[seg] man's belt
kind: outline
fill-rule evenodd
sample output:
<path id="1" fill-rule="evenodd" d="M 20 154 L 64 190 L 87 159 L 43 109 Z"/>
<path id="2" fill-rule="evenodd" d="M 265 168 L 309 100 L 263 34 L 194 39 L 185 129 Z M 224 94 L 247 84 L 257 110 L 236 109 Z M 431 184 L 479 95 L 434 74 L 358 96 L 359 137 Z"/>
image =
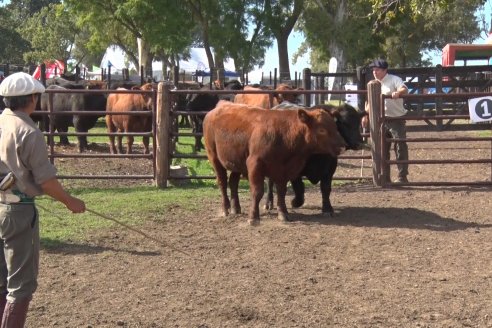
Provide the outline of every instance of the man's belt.
<path id="1" fill-rule="evenodd" d="M 20 203 L 21 199 L 20 197 L 14 194 L 10 191 L 0 191 L 0 203 L 3 204 L 9 204 Z"/>
<path id="2" fill-rule="evenodd" d="M 23 203 L 33 203 L 35 199 L 34 197 L 31 197 L 24 193 L 17 190 L 12 190 L 12 193 L 20 198 L 20 202 Z"/>
<path id="3" fill-rule="evenodd" d="M 15 177 L 11 171 L 3 177 L 0 177 L 0 203 L 6 204 L 25 203 L 34 203 L 34 197 L 31 197 L 24 193 L 17 190 L 11 190 L 15 182 Z"/>

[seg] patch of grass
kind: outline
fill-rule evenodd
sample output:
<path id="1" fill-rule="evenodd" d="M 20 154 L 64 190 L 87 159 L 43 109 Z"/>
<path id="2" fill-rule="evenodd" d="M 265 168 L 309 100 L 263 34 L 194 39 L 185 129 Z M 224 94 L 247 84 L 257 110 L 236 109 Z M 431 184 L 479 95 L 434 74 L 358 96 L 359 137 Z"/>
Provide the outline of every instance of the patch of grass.
<path id="1" fill-rule="evenodd" d="M 147 220 L 166 221 L 166 214 L 170 209 L 178 207 L 182 210 L 193 212 L 200 210 L 200 203 L 194 200 L 214 197 L 218 197 L 218 190 L 212 186 L 205 187 L 192 184 L 182 188 L 175 188 L 159 189 L 149 186 L 130 188 L 101 188 L 93 189 L 83 188 L 69 190 L 73 195 L 85 200 L 87 208 L 111 217 L 126 224 L 133 225 L 139 225 Z M 118 224 L 88 212 L 81 214 L 72 214 L 59 202 L 53 200 L 47 196 L 36 198 L 41 219 L 39 219 L 43 246 L 53 246 L 57 244 L 73 240 L 81 240 L 92 231 L 99 229 L 107 229 Z"/>
<path id="2" fill-rule="evenodd" d="M 492 131 L 486 130 L 480 130 L 482 131 L 478 131 L 477 133 L 479 137 L 491 137 L 492 135 Z"/>
<path id="3" fill-rule="evenodd" d="M 108 133 L 104 117 L 100 117 L 97 122 L 95 126 L 89 130 L 88 134 L 93 134 Z M 109 143 L 109 136 L 93 136 L 89 135 L 87 138 L 89 143 L 96 143 L 100 144 Z M 79 143 L 76 136 L 68 136 L 69 142 L 75 144 Z M 135 143 L 142 143 L 142 137 L 134 137 Z M 68 133 L 76 133 L 74 127 L 69 127 Z M 54 136 L 56 144 L 59 140 L 59 136 Z M 124 141 L 127 137 L 122 137 Z"/>

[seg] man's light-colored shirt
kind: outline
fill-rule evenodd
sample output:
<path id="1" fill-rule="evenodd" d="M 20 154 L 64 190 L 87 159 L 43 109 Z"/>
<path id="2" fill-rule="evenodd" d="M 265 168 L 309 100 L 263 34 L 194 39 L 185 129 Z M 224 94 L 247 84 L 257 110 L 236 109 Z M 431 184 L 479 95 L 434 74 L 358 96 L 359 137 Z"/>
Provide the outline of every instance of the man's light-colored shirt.
<path id="1" fill-rule="evenodd" d="M 395 75 L 390 74 L 386 74 L 381 81 L 381 90 L 382 94 L 389 96 L 400 88 L 402 87 L 407 88 L 402 79 Z M 406 114 L 407 112 L 403 105 L 403 99 L 399 98 L 397 99 L 385 99 L 385 115 L 391 117 L 398 117 Z"/>
<path id="2" fill-rule="evenodd" d="M 17 189 L 31 197 L 37 196 L 43 194 L 41 184 L 50 179 L 56 177 L 56 169 L 49 160 L 46 142 L 42 133 L 27 113 L 20 111 L 12 111 L 7 107 L 0 116 L 0 173 L 5 174 L 10 171 L 14 174 L 16 181 L 14 189 Z"/>

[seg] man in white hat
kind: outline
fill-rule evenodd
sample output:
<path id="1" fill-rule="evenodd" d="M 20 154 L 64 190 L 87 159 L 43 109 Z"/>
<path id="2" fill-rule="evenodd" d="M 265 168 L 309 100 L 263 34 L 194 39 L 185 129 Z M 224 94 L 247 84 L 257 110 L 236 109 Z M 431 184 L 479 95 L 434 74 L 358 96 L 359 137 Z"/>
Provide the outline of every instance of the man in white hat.
<path id="1" fill-rule="evenodd" d="M 3 251 L 0 255 L 0 314 L 3 312 L 1 328 L 23 327 L 26 319 L 29 303 L 37 287 L 37 279 L 39 259 L 39 222 L 34 200 L 35 196 L 46 194 L 61 202 L 74 213 L 81 213 L 85 211 L 85 204 L 82 200 L 72 196 L 64 189 L 56 177 L 56 169 L 49 160 L 46 143 L 42 133 L 30 117 L 35 110 L 38 101 L 45 88 L 40 82 L 28 74 L 20 72 L 12 74 L 3 80 L 0 85 L 0 95 L 4 97 L 6 108 L 0 116 L 0 247 Z"/>

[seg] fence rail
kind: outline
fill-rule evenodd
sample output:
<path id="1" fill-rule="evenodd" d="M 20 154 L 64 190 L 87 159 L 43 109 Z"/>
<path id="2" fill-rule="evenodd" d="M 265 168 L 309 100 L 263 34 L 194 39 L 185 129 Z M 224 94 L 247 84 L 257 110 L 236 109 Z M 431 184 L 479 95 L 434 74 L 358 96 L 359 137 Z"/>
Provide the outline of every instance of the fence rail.
<path id="1" fill-rule="evenodd" d="M 192 113 L 175 108 L 173 101 L 176 95 L 184 95 L 200 93 L 223 94 L 253 93 L 262 94 L 274 94 L 275 90 L 249 91 L 218 90 L 214 91 L 184 90 L 172 90 L 173 85 L 168 83 L 159 83 L 158 91 L 154 94 L 156 111 L 146 115 L 153 115 L 153 126 L 152 131 L 137 133 L 60 133 L 48 130 L 45 134 L 51 138 L 62 135 L 85 136 L 148 136 L 152 138 L 153 146 L 153 151 L 150 155 L 141 154 L 58 154 L 54 152 L 53 144 L 50 142 L 50 158 L 104 158 L 145 158 L 152 162 L 153 170 L 153 175 L 72 175 L 60 176 L 61 178 L 84 179 L 154 179 L 156 186 L 163 188 L 167 187 L 169 180 L 212 179 L 216 177 L 203 175 L 185 176 L 173 174 L 171 167 L 173 160 L 187 158 L 207 160 L 204 154 L 181 154 L 173 151 L 173 139 L 180 136 L 201 136 L 201 134 L 173 130 L 171 122 L 179 116 L 190 115 L 205 115 L 206 111 Z M 382 187 L 394 185 L 381 180 L 389 174 L 382 171 L 383 164 L 394 165 L 398 162 L 382 159 L 382 143 L 397 141 L 393 139 L 384 139 L 377 129 L 384 121 L 371 116 L 371 123 L 376 125 L 371 127 L 370 133 L 373 149 L 365 154 L 341 155 L 339 160 L 367 160 L 366 166 L 373 170 L 372 176 L 335 176 L 335 179 L 351 180 L 372 179 L 375 184 Z M 448 115 L 434 108 L 424 113 L 417 111 L 412 111 L 405 119 L 409 121 L 423 121 L 428 125 L 422 129 L 427 129 L 441 122 L 441 127 L 447 126 L 450 131 L 457 126 L 462 130 L 485 130 L 490 129 L 490 124 L 457 124 L 454 120 L 467 120 L 469 116 L 462 113 Z M 464 103 L 471 97 L 491 96 L 490 91 L 474 92 L 422 94 L 410 94 L 403 97 L 405 101 L 422 101 L 426 103 L 439 104 L 458 100 Z M 369 103 L 372 109 L 379 106 L 375 113 L 380 113 L 382 101 L 380 91 L 370 96 L 369 90 L 315 90 L 289 91 L 288 93 L 296 94 L 306 97 L 312 95 L 339 95 L 356 94 L 361 98 L 370 98 Z M 411 143 L 426 142 L 477 142 L 484 141 L 492 143 L 492 138 L 465 137 L 443 138 L 408 138 L 404 140 Z M 490 159 L 440 160 L 427 160 L 416 159 L 408 163 L 417 165 L 453 164 L 459 163 L 466 164 L 490 164 Z M 442 181 L 425 183 L 416 181 L 407 185 L 490 185 L 490 182 L 476 181 L 460 182 Z M 53 112 L 42 114 L 53 117 L 59 115 L 90 115 L 85 112 L 84 111 L 58 114 Z M 71 90 L 75 93 L 108 93 L 108 90 Z M 116 91 L 120 93 L 143 93 L 138 91 Z M 92 112 L 93 115 L 106 115 L 106 112 Z M 120 114 L 139 115 L 131 112 Z M 418 131 L 418 129 L 412 130 L 410 126 L 408 131 Z M 393 118 L 383 118 L 389 121 Z"/>

